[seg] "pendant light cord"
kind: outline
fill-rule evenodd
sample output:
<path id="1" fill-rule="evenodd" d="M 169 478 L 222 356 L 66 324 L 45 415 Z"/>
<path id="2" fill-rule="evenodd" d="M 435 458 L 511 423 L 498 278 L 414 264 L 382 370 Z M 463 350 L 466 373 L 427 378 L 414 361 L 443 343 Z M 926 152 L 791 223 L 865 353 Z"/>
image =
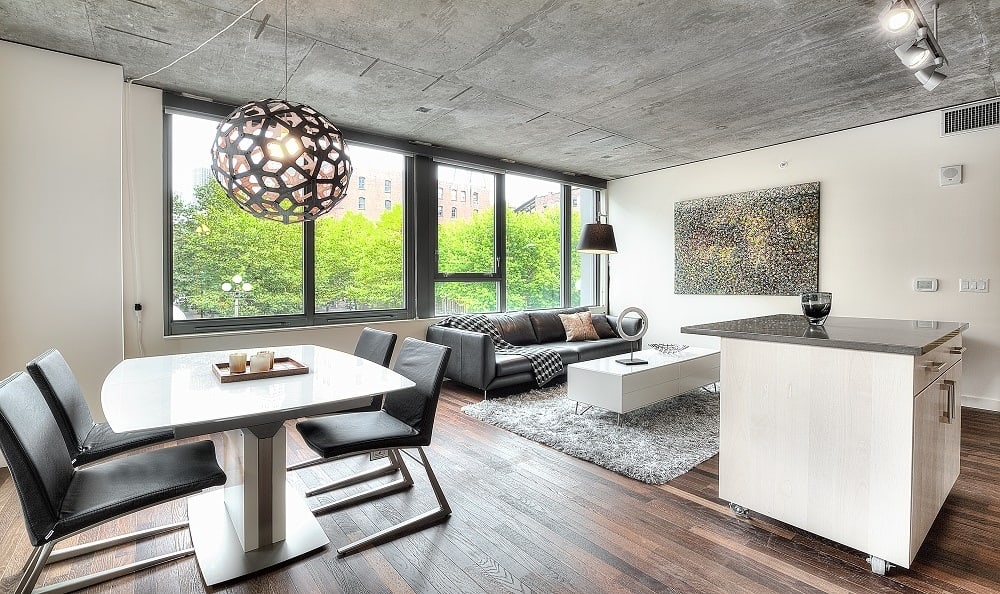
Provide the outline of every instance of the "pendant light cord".
<path id="1" fill-rule="evenodd" d="M 284 99 L 287 104 L 288 86 L 289 81 L 288 74 L 288 1 L 285 0 L 284 13 L 284 86 Z"/>
<path id="2" fill-rule="evenodd" d="M 226 27 L 188 52 L 176 59 L 172 62 L 154 71 L 139 77 L 127 80 L 129 83 L 141 80 L 159 73 L 173 66 L 201 49 L 210 42 L 217 38 L 234 26 L 241 20 L 253 11 L 253 10 L 265 0 L 258 0 L 252 6 Z M 287 70 L 287 0 L 286 1 L 286 72 Z"/>

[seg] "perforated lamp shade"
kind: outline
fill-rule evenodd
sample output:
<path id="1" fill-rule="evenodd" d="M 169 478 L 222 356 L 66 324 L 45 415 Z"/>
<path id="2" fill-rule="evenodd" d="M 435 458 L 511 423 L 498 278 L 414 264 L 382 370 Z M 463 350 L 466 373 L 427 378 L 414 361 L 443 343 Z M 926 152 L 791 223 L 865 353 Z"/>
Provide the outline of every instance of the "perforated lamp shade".
<path id="1" fill-rule="evenodd" d="M 238 108 L 218 126 L 211 152 L 213 174 L 226 192 L 242 209 L 256 217 L 291 223 L 313 220 L 330 211 L 345 195 L 352 172 L 352 166 L 342 134 L 327 118 L 309 106 L 278 99 L 269 99 L 249 103 Z"/>
<path id="2" fill-rule="evenodd" d="M 580 240 L 577 247 L 577 252 L 596 254 L 606 254 L 617 253 L 617 248 L 613 229 L 610 224 L 602 223 L 591 223 L 583 226 Z"/>

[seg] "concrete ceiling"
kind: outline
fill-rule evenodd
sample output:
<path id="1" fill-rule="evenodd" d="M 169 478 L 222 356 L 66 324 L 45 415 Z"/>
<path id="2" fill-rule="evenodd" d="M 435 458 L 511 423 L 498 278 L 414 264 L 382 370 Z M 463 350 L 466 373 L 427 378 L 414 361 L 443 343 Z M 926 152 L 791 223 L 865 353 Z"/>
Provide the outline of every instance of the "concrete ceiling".
<path id="1" fill-rule="evenodd" d="M 549 168 L 612 179 L 996 96 L 1000 82 L 1000 2 L 994 0 L 942 1 L 938 37 L 951 64 L 941 70 L 950 77 L 934 91 L 924 90 L 891 50 L 904 39 L 884 32 L 876 20 L 886 1 L 685 0 L 288 0 L 288 99 L 312 105 L 341 126 Z M 249 0 L 0 0 L 1 39 L 121 64 L 128 79 L 144 75 L 166 65 L 224 28 L 254 3 Z M 285 71 L 284 0 L 264 0 L 251 14 L 194 55 L 142 83 L 234 104 L 280 95 Z M 930 2 L 920 4 L 931 19 Z"/>

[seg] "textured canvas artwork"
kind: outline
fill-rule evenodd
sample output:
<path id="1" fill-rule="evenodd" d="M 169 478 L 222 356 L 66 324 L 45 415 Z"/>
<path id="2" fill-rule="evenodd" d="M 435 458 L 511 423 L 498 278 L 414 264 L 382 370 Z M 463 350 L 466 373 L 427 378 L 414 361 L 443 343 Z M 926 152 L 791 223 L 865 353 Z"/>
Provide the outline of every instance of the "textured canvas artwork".
<path id="1" fill-rule="evenodd" d="M 755 295 L 795 295 L 818 289 L 819 225 L 819 181 L 783 187 L 743 192 L 676 203 L 674 215 L 675 249 L 675 294 Z"/>

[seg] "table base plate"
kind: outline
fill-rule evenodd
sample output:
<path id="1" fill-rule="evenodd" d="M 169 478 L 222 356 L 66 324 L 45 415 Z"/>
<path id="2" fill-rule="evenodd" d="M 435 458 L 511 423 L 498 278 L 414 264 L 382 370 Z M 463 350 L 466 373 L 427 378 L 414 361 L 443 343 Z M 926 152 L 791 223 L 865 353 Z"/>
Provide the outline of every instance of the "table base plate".
<path id="1" fill-rule="evenodd" d="M 286 539 L 248 552 L 244 552 L 226 510 L 223 490 L 219 489 L 188 498 L 188 512 L 191 536 L 199 567 L 206 585 L 210 586 L 247 575 L 283 562 L 329 544 L 329 538 L 307 506 L 303 497 L 286 483 Z"/>

